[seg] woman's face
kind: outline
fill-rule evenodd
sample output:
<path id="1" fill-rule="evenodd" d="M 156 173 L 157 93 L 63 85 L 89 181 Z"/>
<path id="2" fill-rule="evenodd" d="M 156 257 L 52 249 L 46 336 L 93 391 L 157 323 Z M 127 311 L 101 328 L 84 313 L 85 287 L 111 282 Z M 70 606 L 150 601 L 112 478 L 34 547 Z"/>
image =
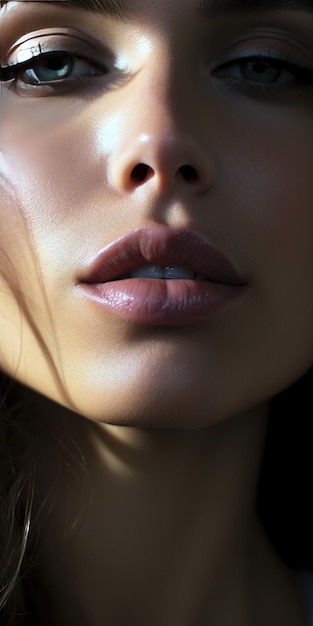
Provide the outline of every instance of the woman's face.
<path id="1" fill-rule="evenodd" d="M 103 12 L 79 9 L 80 2 L 9 2 L 1 10 L 2 66 L 26 62 L 14 72 L 3 73 L 1 101 L 0 363 L 2 369 L 36 390 L 94 420 L 117 424 L 159 427 L 201 426 L 225 419 L 263 403 L 309 369 L 313 359 L 313 191 L 313 11 L 296 2 L 287 8 L 274 10 L 274 2 L 255 2 L 255 9 L 243 10 L 238 2 L 231 13 L 225 2 L 178 0 L 103 2 Z"/>

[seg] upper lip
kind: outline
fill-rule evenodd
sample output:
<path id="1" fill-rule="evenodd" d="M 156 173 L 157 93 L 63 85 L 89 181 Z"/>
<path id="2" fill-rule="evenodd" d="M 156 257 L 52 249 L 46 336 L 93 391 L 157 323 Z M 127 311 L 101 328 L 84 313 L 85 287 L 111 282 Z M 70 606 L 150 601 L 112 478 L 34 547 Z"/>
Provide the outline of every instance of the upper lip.
<path id="1" fill-rule="evenodd" d="M 237 286 L 245 284 L 244 280 L 232 263 L 222 252 L 218 250 L 206 239 L 191 229 L 174 229 L 161 225 L 154 225 L 135 229 L 107 245 L 90 260 L 80 276 L 81 282 L 92 284 L 103 283 L 117 279 L 140 267 L 151 264 L 164 265 L 175 264 L 193 270 L 196 274 L 200 274 L 210 281 Z"/>

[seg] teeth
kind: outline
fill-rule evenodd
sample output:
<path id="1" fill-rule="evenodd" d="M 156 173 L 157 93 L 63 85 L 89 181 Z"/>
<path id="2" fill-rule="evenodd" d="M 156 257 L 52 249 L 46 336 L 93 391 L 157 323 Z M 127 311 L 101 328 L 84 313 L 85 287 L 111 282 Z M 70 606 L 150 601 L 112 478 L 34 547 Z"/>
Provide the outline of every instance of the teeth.
<path id="1" fill-rule="evenodd" d="M 161 266 L 155 265 L 150 265 L 152 266 L 147 266 L 141 267 L 135 270 L 130 273 L 130 276 L 134 278 L 154 278 L 156 279 L 163 278 L 163 269 Z"/>
<path id="2" fill-rule="evenodd" d="M 178 266 L 166 266 L 164 269 L 164 273 L 163 277 L 167 279 L 193 279 L 195 275 L 193 271 L 191 270 L 186 270 L 185 268 Z"/>
<path id="3" fill-rule="evenodd" d="M 200 275 L 196 274 L 191 270 L 186 269 L 180 266 L 169 266 L 151 265 L 149 266 L 144 266 L 134 270 L 129 274 L 133 278 L 141 278 L 174 279 L 192 279 L 200 277 Z"/>

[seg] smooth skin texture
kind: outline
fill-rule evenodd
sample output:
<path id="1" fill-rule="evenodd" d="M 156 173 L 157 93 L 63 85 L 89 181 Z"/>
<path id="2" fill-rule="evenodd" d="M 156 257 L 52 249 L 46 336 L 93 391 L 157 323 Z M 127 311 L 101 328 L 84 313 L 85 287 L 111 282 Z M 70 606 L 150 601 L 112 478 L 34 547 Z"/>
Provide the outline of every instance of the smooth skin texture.
<path id="1" fill-rule="evenodd" d="M 311 241 L 312 88 L 286 91 L 275 97 L 252 97 L 226 85 L 225 79 L 210 77 L 210 67 L 237 57 L 244 47 L 251 53 L 276 45 L 278 55 L 303 52 L 304 63 L 312 50 L 307 14 L 293 11 L 244 19 L 240 16 L 209 21 L 204 27 L 191 2 L 179 10 L 175 2 L 152 10 L 135 4 L 136 19 L 122 23 L 71 11 L 70 24 L 107 45 L 116 57 L 117 68 L 126 68 L 126 78 L 112 70 L 97 89 L 90 87 L 84 95 L 78 90 L 67 96 L 40 97 L 38 87 L 19 96 L 11 89 L 2 90 L 2 173 L 5 177 L 2 208 L 1 250 L 10 258 L 10 271 L 18 278 L 24 300 L 43 342 L 38 341 L 2 278 L 1 289 L 6 293 L 1 321 L 3 369 L 60 403 L 65 401 L 55 382 L 55 370 L 78 411 L 92 419 L 142 426 L 196 426 L 209 424 L 247 409 L 282 389 L 311 366 L 313 343 L 312 317 L 313 301 L 308 285 L 313 261 Z M 249 285 L 242 302 L 204 325 L 169 332 L 154 328 L 133 327 L 81 298 L 76 286 L 81 269 L 102 248 L 130 230 L 155 223 L 197 230 L 233 261 Z M 4 52 L 20 37 L 33 29 L 67 24 L 67 11 L 46 4 L 14 6 L 4 14 L 2 30 Z M 147 163 L 155 174 L 142 183 L 130 179 L 136 163 Z M 190 164 L 199 174 L 195 183 L 176 175 L 181 164 Z M 54 364 L 47 360 L 47 349 Z"/>
<path id="2" fill-rule="evenodd" d="M 124 20 L 47 3 L 8 2 L 1 14 L 2 64 L 17 62 L 15 43 L 23 36 L 38 30 L 68 27 L 89 37 L 109 68 L 104 76 L 90 75 L 69 91 L 64 80 L 59 91 L 25 83 L 3 84 L 1 96 L 1 252 L 0 303 L 1 369 L 35 391 L 28 397 L 32 411 L 60 434 L 69 423 L 85 454 L 94 497 L 80 532 L 59 547 L 58 540 L 64 524 L 65 487 L 56 493 L 55 536 L 41 558 L 58 625 L 74 620 L 77 625 L 125 624 L 160 626 L 178 625 L 299 626 L 305 624 L 297 587 L 291 575 L 272 552 L 254 514 L 254 497 L 270 398 L 305 373 L 312 364 L 313 349 L 312 234 L 313 86 L 300 87 L 292 73 L 268 68 L 260 74 L 251 68 L 238 78 L 238 67 L 225 70 L 225 64 L 241 57 L 269 54 L 313 69 L 313 14 L 304 10 L 265 11 L 200 18 L 194 0 L 157 1 L 130 0 L 128 15 Z M 155 327 L 129 323 L 82 297 L 77 279 L 87 262 L 102 248 L 134 228 L 156 224 L 195 230 L 230 258 L 247 283 L 243 297 L 203 323 L 186 327 Z M 146 179 L 134 177 L 135 166 L 148 165 Z M 77 485 L 71 494 L 75 511 L 81 504 Z M 197 174 L 192 179 L 183 175 L 182 165 L 189 165 Z M 70 572 L 60 588 L 60 564 Z M 87 75 L 86 65 L 77 65 L 76 72 Z M 45 492 L 45 473 L 40 488 Z"/>

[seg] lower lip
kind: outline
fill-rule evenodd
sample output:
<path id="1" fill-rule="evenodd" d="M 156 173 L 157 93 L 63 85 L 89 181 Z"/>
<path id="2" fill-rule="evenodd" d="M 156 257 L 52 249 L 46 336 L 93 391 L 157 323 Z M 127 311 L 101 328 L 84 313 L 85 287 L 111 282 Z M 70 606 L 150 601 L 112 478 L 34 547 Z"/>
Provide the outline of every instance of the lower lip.
<path id="1" fill-rule="evenodd" d="M 136 323 L 150 325 L 189 325 L 208 320 L 217 313 L 225 308 L 242 294 L 244 286 L 233 286 L 201 280 L 165 279 L 144 279 L 134 278 L 96 284 L 80 284 L 84 294 L 90 299 L 106 309 L 111 311 L 122 319 Z"/>

